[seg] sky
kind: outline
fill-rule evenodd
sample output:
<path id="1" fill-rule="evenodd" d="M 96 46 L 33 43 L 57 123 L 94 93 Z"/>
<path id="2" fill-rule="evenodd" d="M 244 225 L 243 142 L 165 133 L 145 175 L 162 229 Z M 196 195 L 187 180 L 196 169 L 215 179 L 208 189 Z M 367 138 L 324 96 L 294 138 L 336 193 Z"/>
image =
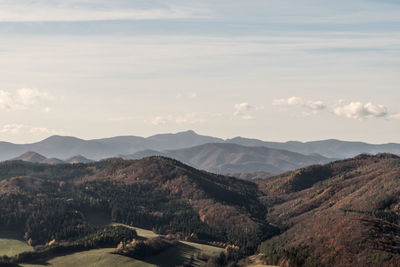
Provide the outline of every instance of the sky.
<path id="1" fill-rule="evenodd" d="M 185 0 L 162 1 L 152 0 L 0 0 L 0 140 L 19 143 L 35 142 L 52 135 L 68 135 L 86 139 L 125 135 L 149 136 L 158 133 L 177 132 L 191 129 L 201 134 L 227 138 L 239 136 L 272 141 L 339 139 L 375 143 L 400 142 L 400 0 L 246 0 L 205 0 L 201 1 Z"/>

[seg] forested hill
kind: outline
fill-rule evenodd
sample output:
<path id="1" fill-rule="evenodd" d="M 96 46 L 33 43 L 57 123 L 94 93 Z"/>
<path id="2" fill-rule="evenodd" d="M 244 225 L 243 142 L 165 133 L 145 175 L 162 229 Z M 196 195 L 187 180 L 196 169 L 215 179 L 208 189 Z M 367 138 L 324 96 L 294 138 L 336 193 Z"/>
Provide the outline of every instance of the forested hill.
<path id="1" fill-rule="evenodd" d="M 221 244 L 234 244 L 238 246 L 240 255 L 250 255 L 258 251 L 265 255 L 264 263 L 285 266 L 400 266 L 400 158 L 390 154 L 379 154 L 375 156 L 366 155 L 322 165 L 313 165 L 264 180 L 251 182 L 198 170 L 172 159 L 157 156 L 136 160 L 111 159 L 85 164 L 48 165 L 18 161 L 0 163 L 0 224 L 2 228 L 18 230 L 31 245 L 41 245 L 53 240 L 57 242 L 72 242 L 85 239 L 85 244 L 98 235 L 99 227 L 112 221 L 149 229 L 165 234 L 172 234 L 182 239 L 207 242 L 217 241 Z"/>
<path id="2" fill-rule="evenodd" d="M 200 171 L 185 165 L 175 160 L 161 157 L 152 157 L 139 160 L 125 161 L 121 159 L 111 159 L 89 164 L 57 165 L 36 164 L 18 161 L 0 163 L 0 223 L 2 227 L 13 228 L 24 234 L 25 239 L 34 245 L 43 244 L 52 240 L 74 240 L 94 231 L 96 225 L 92 219 L 101 216 L 102 220 L 118 222 L 154 230 L 160 233 L 173 233 L 185 238 L 207 241 L 216 241 L 239 245 L 242 250 L 247 253 L 254 251 L 260 242 L 276 233 L 276 229 L 265 221 L 266 210 L 259 200 L 262 193 L 254 183 Z"/>
<path id="3" fill-rule="evenodd" d="M 315 165 L 259 182 L 260 189 L 265 192 L 264 200 L 269 209 L 267 220 L 277 225 L 288 228 L 284 233 L 271 239 L 260 246 L 260 251 L 267 255 L 268 263 L 286 266 L 290 264 L 310 266 L 400 266 L 400 157 L 389 154 L 379 154 L 375 156 L 361 155 L 351 159 L 336 162 L 325 165 Z"/>

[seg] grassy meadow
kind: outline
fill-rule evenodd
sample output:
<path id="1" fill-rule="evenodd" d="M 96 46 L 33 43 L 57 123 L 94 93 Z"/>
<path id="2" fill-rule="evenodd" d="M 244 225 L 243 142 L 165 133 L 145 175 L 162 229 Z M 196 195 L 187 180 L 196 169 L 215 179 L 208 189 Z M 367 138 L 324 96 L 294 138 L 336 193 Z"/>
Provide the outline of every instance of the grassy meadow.
<path id="1" fill-rule="evenodd" d="M 134 266 L 150 267 L 155 266 L 168 267 L 180 265 L 191 261 L 194 266 L 201 266 L 205 262 L 195 258 L 197 254 L 202 254 L 212 256 L 217 256 L 225 249 L 196 243 L 183 241 L 177 246 L 169 249 L 157 255 L 147 258 L 144 260 L 139 260 L 119 255 L 113 254 L 114 248 L 97 249 L 49 258 L 27 264 L 21 266 L 28 267 L 52 266 L 59 267 L 70 266 L 79 267 L 90 266 L 88 267 L 107 266 Z M 139 236 L 143 238 L 148 238 L 157 237 L 158 235 L 151 231 L 139 228 L 135 228 Z"/>
<path id="2" fill-rule="evenodd" d="M 10 231 L 0 230 L 0 256 L 6 255 L 9 256 L 13 256 L 26 251 L 33 251 L 33 248 L 27 244 L 25 240 L 22 238 L 22 234 L 16 232 Z"/>

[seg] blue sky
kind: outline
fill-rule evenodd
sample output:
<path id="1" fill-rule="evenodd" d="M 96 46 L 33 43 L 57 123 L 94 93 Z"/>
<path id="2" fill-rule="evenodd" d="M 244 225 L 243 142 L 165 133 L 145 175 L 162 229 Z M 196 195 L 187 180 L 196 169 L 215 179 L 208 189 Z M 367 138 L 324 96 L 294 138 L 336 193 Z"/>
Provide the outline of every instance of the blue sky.
<path id="1" fill-rule="evenodd" d="M 84 138 L 93 138 L 120 135 L 148 135 L 192 129 L 204 134 L 225 137 L 244 136 L 276 141 L 299 140 L 303 141 L 332 138 L 367 141 L 375 143 L 400 142 L 400 74 L 400 1 L 307 1 L 303 0 L 289 1 L 133 1 L 76 0 L 72 1 L 0 1 L 0 140 L 22 143 L 36 141 L 53 134 L 73 135 Z"/>

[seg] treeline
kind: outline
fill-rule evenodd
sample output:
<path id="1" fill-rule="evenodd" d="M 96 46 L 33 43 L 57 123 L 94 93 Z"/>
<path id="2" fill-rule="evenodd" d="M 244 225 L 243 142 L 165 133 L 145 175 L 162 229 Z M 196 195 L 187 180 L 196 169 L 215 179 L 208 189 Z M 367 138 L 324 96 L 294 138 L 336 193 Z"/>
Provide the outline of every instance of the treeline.
<path id="1" fill-rule="evenodd" d="M 131 240 L 137 237 L 137 234 L 135 230 L 121 226 L 106 226 L 98 229 L 94 232 L 72 242 L 57 242 L 43 246 L 39 246 L 33 251 L 21 253 L 13 257 L 8 257 L 6 256 L 0 257 L 0 265 L 10 264 L 10 266 L 20 263 L 28 262 L 39 259 L 45 258 L 64 253 L 68 254 L 93 249 L 107 247 L 116 247 L 121 242 L 126 242 L 127 240 Z"/>
<path id="2" fill-rule="evenodd" d="M 24 237 L 32 245 L 42 245 L 54 239 L 58 241 L 72 241 L 83 237 L 95 231 L 96 227 L 88 223 L 88 216 L 93 210 L 110 215 L 112 221 L 143 228 L 152 229 L 160 234 L 177 233 L 187 237 L 194 236 L 199 240 L 212 241 L 218 241 L 235 244 L 244 249 L 257 247 L 261 238 L 265 237 L 265 233 L 271 234 L 271 228 L 252 233 L 234 230 L 223 232 L 209 226 L 200 220 L 199 216 L 188 203 L 160 189 L 155 189 L 149 184 L 134 184 L 130 185 L 109 181 L 94 181 L 84 183 L 70 188 L 56 187 L 44 187 L 41 191 L 34 194 L 23 192 L 16 194 L 0 195 L 0 224 L 6 228 L 17 230 L 24 233 Z"/>
<path id="3" fill-rule="evenodd" d="M 179 162 L 164 158 L 150 158 L 143 161 L 126 161 L 114 159 L 88 164 L 59 165 L 55 166 L 20 162 L 8 162 L 0 164 L 0 180 L 9 177 L 28 175 L 30 183 L 24 184 L 23 176 L 12 182 L 20 183 L 18 189 L 6 194 L 0 194 L 0 226 L 21 232 L 32 246 L 43 245 L 52 240 L 59 242 L 73 242 L 89 236 L 97 231 L 98 225 L 90 220 L 92 213 L 105 214 L 111 221 L 153 230 L 161 234 L 176 234 L 183 238 L 198 241 L 210 242 L 214 241 L 238 246 L 241 254 L 250 254 L 255 251 L 260 242 L 277 233 L 276 229 L 265 222 L 266 209 L 258 200 L 259 192 L 256 185 L 252 183 L 203 172 L 186 166 Z M 243 224 L 239 224 L 235 219 L 227 218 L 221 227 L 201 219 L 198 213 L 193 207 L 192 200 L 196 200 L 200 209 L 218 212 L 217 206 L 235 207 L 227 216 L 235 216 Z M 95 177 L 89 181 L 82 182 L 84 175 Z M 132 180 L 127 182 L 121 177 L 127 177 Z M 132 166 L 138 162 L 139 166 Z M 140 177 L 134 176 L 140 173 Z"/>
<path id="4" fill-rule="evenodd" d="M 179 244 L 179 241 L 175 240 L 171 240 L 161 237 L 152 238 L 147 240 L 133 240 L 129 242 L 122 242 L 118 247 L 114 253 L 138 259 L 141 259 L 159 254 L 164 251 Z"/>

